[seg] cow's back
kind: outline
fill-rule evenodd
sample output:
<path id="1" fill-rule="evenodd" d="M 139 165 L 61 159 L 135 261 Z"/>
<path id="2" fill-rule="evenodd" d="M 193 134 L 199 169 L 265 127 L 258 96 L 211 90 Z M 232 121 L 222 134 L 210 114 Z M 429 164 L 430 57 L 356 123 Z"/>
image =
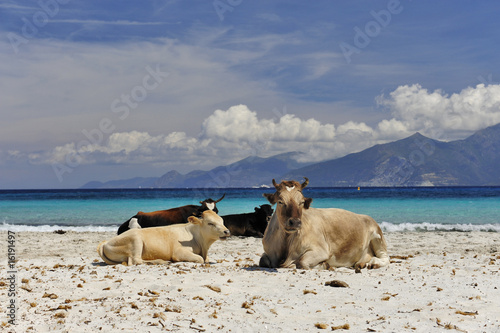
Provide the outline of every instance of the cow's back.
<path id="1" fill-rule="evenodd" d="M 184 246 L 194 239 L 192 235 L 189 231 L 187 222 L 182 224 L 175 224 L 167 226 L 154 227 L 143 229 L 138 229 L 136 232 L 140 233 L 144 245 L 143 252 L 143 259 L 148 260 L 160 259 L 167 260 L 172 260 L 172 255 L 175 248 L 180 246 Z"/>
<path id="2" fill-rule="evenodd" d="M 199 214 L 199 210 L 200 206 L 192 205 L 187 205 L 185 206 L 151 212 L 139 212 L 120 226 L 117 233 L 119 235 L 130 229 L 130 223 L 132 219 L 136 219 L 135 221 L 141 228 L 145 228 L 165 226 L 176 224 L 186 223 L 189 216 L 195 215 Z"/>
<path id="3" fill-rule="evenodd" d="M 253 213 L 245 213 L 241 214 L 233 214 L 222 216 L 224 224 L 230 231 L 232 236 L 240 236 L 244 234 L 246 230 L 250 225 L 251 220 Z"/>
<path id="4" fill-rule="evenodd" d="M 303 212 L 302 220 L 308 230 L 304 230 L 304 233 L 324 233 L 328 239 L 348 238 L 350 236 L 358 234 L 363 236 L 368 232 L 376 231 L 378 226 L 374 219 L 366 215 L 360 214 L 337 208 L 311 208 Z"/>
<path id="5" fill-rule="evenodd" d="M 132 229 L 113 238 L 106 242 L 101 246 L 108 259 L 120 262 L 126 260 L 119 255 L 132 256 L 135 248 L 141 247 L 141 256 L 143 260 L 150 260 L 161 259 L 171 261 L 173 252 L 176 247 L 183 246 L 193 240 L 193 236 L 188 229 L 188 223 L 184 224 L 178 224 L 167 226 L 146 228 L 144 229 Z M 116 257 L 112 254 L 118 252 L 113 249 L 119 249 L 120 254 Z"/>
<path id="6" fill-rule="evenodd" d="M 325 242 L 334 257 L 332 262 L 337 266 L 349 266 L 350 262 L 359 260 L 369 247 L 370 242 L 374 238 L 376 234 L 383 238 L 381 230 L 375 220 L 369 216 L 348 211 L 343 209 L 331 208 L 319 209 L 311 208 L 303 213 L 303 223 L 309 228 L 300 234 L 303 236 L 302 242 L 317 242 L 317 246 L 325 246 L 320 242 Z"/>
<path id="7" fill-rule="evenodd" d="M 139 223 L 143 227 L 165 226 L 167 225 L 183 223 L 187 223 L 187 218 L 195 213 L 199 207 L 194 205 L 187 205 L 189 206 L 184 206 L 170 209 L 151 212 L 138 212 L 135 217 L 139 219 Z M 147 226 L 143 225 L 146 221 L 149 225 Z"/>

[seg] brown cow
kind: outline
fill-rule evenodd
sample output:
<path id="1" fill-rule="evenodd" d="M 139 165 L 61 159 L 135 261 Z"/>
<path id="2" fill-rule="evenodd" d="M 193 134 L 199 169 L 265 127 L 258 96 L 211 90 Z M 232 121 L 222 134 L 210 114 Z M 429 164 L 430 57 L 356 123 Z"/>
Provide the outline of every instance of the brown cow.
<path id="1" fill-rule="evenodd" d="M 118 235 L 130 229 L 139 228 L 143 228 L 163 226 L 181 223 L 186 223 L 188 218 L 193 215 L 199 217 L 202 212 L 207 210 L 211 210 L 218 214 L 218 210 L 216 204 L 222 200 L 225 196 L 225 193 L 220 199 L 214 200 L 210 198 L 200 202 L 201 206 L 193 205 L 189 205 L 163 210 L 151 212 L 139 212 L 120 226 L 117 232 Z"/>
<path id="2" fill-rule="evenodd" d="M 264 194 L 271 204 L 278 204 L 265 232 L 263 239 L 264 253 L 260 260 L 260 267 L 283 267 L 309 269 L 317 266 L 326 268 L 331 267 L 378 268 L 389 264 L 386 241 L 379 226 L 371 217 L 336 208 L 322 209 L 309 208 L 313 199 L 303 197 L 302 190 L 309 184 L 306 177 L 304 183 L 293 181 L 282 181 L 279 185 L 272 179 L 277 192 L 270 194 Z"/>

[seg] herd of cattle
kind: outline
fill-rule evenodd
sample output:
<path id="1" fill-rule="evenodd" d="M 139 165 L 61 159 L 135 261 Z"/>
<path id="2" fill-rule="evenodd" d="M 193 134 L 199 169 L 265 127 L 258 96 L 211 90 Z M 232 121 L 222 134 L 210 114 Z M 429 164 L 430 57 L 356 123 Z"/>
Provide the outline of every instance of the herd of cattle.
<path id="1" fill-rule="evenodd" d="M 187 223 L 190 216 L 200 217 L 204 211 L 209 210 L 218 213 L 216 205 L 225 197 L 225 193 L 220 199 L 214 200 L 210 198 L 200 202 L 200 205 L 189 205 L 163 210 L 146 213 L 141 211 L 122 224 L 119 228 L 117 234 L 119 235 L 130 229 L 166 226 L 174 224 Z M 255 212 L 251 213 L 227 215 L 222 216 L 225 225 L 230 231 L 232 236 L 245 236 L 262 237 L 267 226 L 268 220 L 273 212 L 272 206 L 267 204 L 255 208 Z"/>
<path id="2" fill-rule="evenodd" d="M 320 209 L 311 207 L 312 198 L 305 198 L 301 191 L 308 185 L 308 178 L 302 183 L 295 181 L 283 181 L 278 184 L 272 179 L 276 192 L 264 195 L 270 203 L 256 208 L 252 213 L 219 216 L 216 204 L 222 200 L 225 195 L 216 201 L 210 198 L 200 202 L 200 205 L 190 205 L 147 213 L 139 212 L 121 225 L 115 237 L 99 244 L 97 251 L 105 263 L 134 265 L 144 262 L 163 263 L 169 261 L 184 261 L 200 263 L 206 262 L 209 247 L 217 240 L 226 238 L 231 235 L 240 236 L 262 237 L 264 251 L 259 263 L 260 267 L 279 268 L 277 267 L 302 269 L 335 267 L 378 268 L 389 264 L 386 241 L 380 227 L 371 217 L 336 208 Z M 274 213 L 271 205 L 277 205 Z"/>

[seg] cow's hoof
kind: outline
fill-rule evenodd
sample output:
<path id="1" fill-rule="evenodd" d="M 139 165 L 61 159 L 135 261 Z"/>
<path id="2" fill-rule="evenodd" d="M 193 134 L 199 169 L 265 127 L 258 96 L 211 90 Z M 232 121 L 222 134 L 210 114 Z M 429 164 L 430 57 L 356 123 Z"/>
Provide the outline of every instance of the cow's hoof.
<path id="1" fill-rule="evenodd" d="M 356 273 L 360 273 L 362 268 L 368 267 L 367 268 L 369 267 L 365 264 L 367 263 L 358 263 L 354 265 L 354 268 Z"/>
<path id="2" fill-rule="evenodd" d="M 380 268 L 380 265 L 378 264 L 368 264 L 367 267 L 367 269 L 376 269 Z"/>
<path id="3" fill-rule="evenodd" d="M 264 254 L 260 259 L 259 264 L 260 268 L 261 267 L 271 268 L 270 260 L 269 260 L 268 256 Z"/>

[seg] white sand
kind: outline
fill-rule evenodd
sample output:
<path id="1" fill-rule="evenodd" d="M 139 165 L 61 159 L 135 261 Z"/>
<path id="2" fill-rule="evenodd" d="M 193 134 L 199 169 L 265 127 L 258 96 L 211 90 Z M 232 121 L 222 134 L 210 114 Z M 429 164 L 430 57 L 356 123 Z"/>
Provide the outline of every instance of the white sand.
<path id="1" fill-rule="evenodd" d="M 461 232 L 386 233 L 392 263 L 388 267 L 356 274 L 352 269 L 343 268 L 330 271 L 323 270 L 261 269 L 257 267 L 262 250 L 261 239 L 232 237 L 226 241 L 216 241 L 209 251 L 210 264 L 174 263 L 162 266 L 142 265 L 133 267 L 104 265 L 94 249 L 100 241 L 113 237 L 112 233 L 89 232 L 85 233 L 69 232 L 65 234 L 22 232 L 16 234 L 17 278 L 17 326 L 8 325 L 7 311 L 8 297 L 7 263 L 3 256 L 0 270 L 2 315 L 0 322 L 6 332 L 145 332 L 168 331 L 191 332 L 317 332 L 322 326 L 327 330 L 347 324 L 350 332 L 441 332 L 449 329 L 462 332 L 500 332 L 500 233 Z M 348 283 L 348 288 L 325 287 L 325 281 L 339 280 Z M 0 249 L 7 250 L 7 232 L 0 232 Z"/>

